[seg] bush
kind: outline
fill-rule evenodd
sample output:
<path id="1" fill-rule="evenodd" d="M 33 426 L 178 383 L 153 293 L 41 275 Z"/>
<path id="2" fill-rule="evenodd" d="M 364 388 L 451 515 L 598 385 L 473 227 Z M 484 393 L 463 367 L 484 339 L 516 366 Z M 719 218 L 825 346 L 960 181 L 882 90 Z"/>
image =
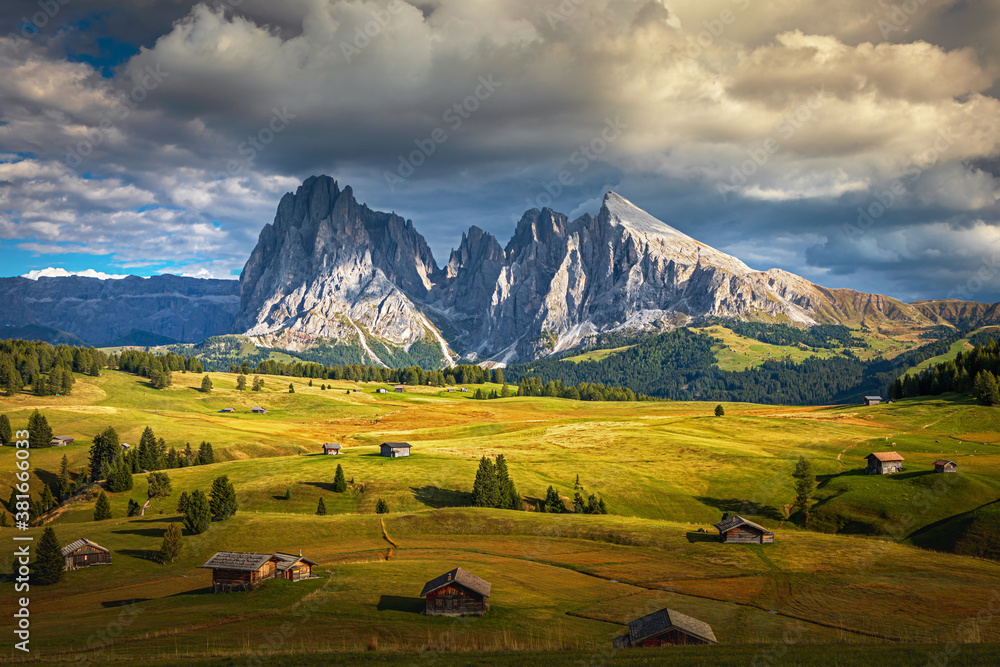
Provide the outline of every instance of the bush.
<path id="1" fill-rule="evenodd" d="M 385 514 L 389 512 L 389 506 L 387 502 L 380 498 L 376 501 L 375 510 L 377 514 Z"/>

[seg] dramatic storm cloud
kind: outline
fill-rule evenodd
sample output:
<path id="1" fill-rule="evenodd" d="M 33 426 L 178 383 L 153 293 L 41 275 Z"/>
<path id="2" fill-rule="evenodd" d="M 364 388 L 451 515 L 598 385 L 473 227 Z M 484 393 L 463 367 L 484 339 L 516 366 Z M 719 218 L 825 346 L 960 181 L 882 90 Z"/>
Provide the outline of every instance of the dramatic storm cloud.
<path id="1" fill-rule="evenodd" d="M 430 0 L 416 4 L 393 0 L 228 0 L 195 4 L 166 0 L 127 3 L 15 1 L 0 7 L 0 245 L 6 275 L 59 268 L 148 275 L 159 272 L 226 277 L 238 272 L 281 195 L 312 173 L 330 173 L 370 205 L 411 217 L 441 261 L 471 223 L 506 239 L 525 208 L 548 206 L 570 214 L 596 211 L 604 190 L 613 188 L 664 221 L 759 268 L 782 267 L 818 282 L 915 299 L 959 295 L 980 300 L 1000 300 L 1000 8 L 985 0 L 844 1 L 672 0 Z"/>

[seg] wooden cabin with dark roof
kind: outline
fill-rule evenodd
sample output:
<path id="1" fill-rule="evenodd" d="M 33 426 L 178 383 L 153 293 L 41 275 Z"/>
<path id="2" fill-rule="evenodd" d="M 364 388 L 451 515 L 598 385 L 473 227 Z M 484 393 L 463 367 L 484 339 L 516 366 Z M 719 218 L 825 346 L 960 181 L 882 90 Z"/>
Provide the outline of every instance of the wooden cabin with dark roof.
<path id="1" fill-rule="evenodd" d="M 902 471 L 904 458 L 896 452 L 873 452 L 866 456 L 867 462 L 867 474 L 871 475 L 880 474 L 891 474 Z"/>
<path id="2" fill-rule="evenodd" d="M 51 441 L 50 446 L 55 447 L 61 447 L 66 446 L 75 442 L 75 438 L 68 436 L 54 436 Z"/>
<path id="3" fill-rule="evenodd" d="M 882 402 L 882 398 L 879 396 L 864 396 L 864 406 L 872 406 L 880 404 Z"/>
<path id="4" fill-rule="evenodd" d="M 337 443 L 324 443 L 322 447 L 323 449 L 323 454 L 328 455 L 337 455 L 341 454 L 342 450 L 342 446 Z"/>
<path id="5" fill-rule="evenodd" d="M 274 556 L 279 559 L 276 568 L 276 577 L 294 581 L 298 581 L 304 579 L 313 578 L 312 569 L 317 563 L 300 555 L 296 555 L 277 552 Z"/>
<path id="6" fill-rule="evenodd" d="M 420 595 L 426 598 L 425 614 L 439 616 L 458 616 L 483 615 L 489 608 L 488 600 L 491 592 L 491 584 L 459 567 L 426 583 Z"/>
<path id="7" fill-rule="evenodd" d="M 212 583 L 214 592 L 237 590 L 252 590 L 260 586 L 263 581 L 275 576 L 279 559 L 275 554 L 244 553 L 236 552 L 216 552 L 201 568 L 212 569 Z"/>
<path id="8" fill-rule="evenodd" d="M 774 543 L 774 533 L 755 523 L 737 515 L 733 515 L 713 525 L 719 530 L 720 541 L 724 543 L 738 543 L 761 544 Z"/>
<path id="9" fill-rule="evenodd" d="M 669 608 L 665 608 L 628 623 L 628 633 L 613 640 L 614 648 L 651 647 L 717 644 L 717 640 L 710 625 L 692 617 Z"/>
<path id="10" fill-rule="evenodd" d="M 935 472 L 942 473 L 953 473 L 957 472 L 957 463 L 953 461 L 940 459 L 934 462 Z"/>
<path id="11" fill-rule="evenodd" d="M 64 571 L 73 571 L 88 566 L 111 564 L 112 558 L 109 550 L 85 538 L 83 538 L 61 548 L 64 559 Z"/>
<path id="12" fill-rule="evenodd" d="M 401 442 L 383 442 L 380 447 L 380 455 L 382 456 L 396 458 L 409 456 L 411 447 L 409 443 Z"/>

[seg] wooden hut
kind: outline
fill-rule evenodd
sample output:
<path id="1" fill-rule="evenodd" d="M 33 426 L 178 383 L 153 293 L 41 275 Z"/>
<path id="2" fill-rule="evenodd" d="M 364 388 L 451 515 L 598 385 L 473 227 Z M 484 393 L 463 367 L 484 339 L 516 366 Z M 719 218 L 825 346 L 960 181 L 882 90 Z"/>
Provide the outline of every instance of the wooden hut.
<path id="1" fill-rule="evenodd" d="M 55 436 L 51 441 L 50 446 L 55 447 L 60 447 L 68 445 L 74 443 L 75 439 L 73 437 L 65 436 Z"/>
<path id="2" fill-rule="evenodd" d="M 425 614 L 440 616 L 456 616 L 483 615 L 489 608 L 488 599 L 491 591 L 491 584 L 459 567 L 452 570 L 426 583 L 420 595 L 426 598 Z"/>
<path id="3" fill-rule="evenodd" d="M 324 443 L 322 447 L 323 447 L 323 453 L 326 455 L 339 455 L 342 450 L 342 446 L 337 443 Z"/>
<path id="4" fill-rule="evenodd" d="M 62 548 L 62 554 L 65 560 L 64 569 L 70 571 L 95 565 L 111 564 L 112 558 L 109 550 L 85 538 L 82 538 Z"/>
<path id="5" fill-rule="evenodd" d="M 302 557 L 301 552 L 298 556 L 291 554 L 286 554 L 278 551 L 275 555 L 278 559 L 276 567 L 276 577 L 296 581 L 303 579 L 313 578 L 312 569 L 317 563 L 309 559 Z"/>
<path id="6" fill-rule="evenodd" d="M 254 407 L 252 408 L 252 412 L 256 414 L 267 414 L 268 412 L 267 410 L 262 407 L 257 406 L 259 407 Z"/>
<path id="7" fill-rule="evenodd" d="M 743 518 L 736 514 L 714 525 L 719 531 L 720 541 L 724 543 L 745 543 L 762 544 L 774 542 L 774 534 L 758 524 Z"/>
<path id="8" fill-rule="evenodd" d="M 403 393 L 404 391 L 404 387 L 402 386 L 395 386 L 394 389 L 395 392 L 399 393 Z"/>
<path id="9" fill-rule="evenodd" d="M 235 409 L 231 407 L 227 407 L 222 409 L 217 412 L 221 413 L 234 413 Z"/>
<path id="10" fill-rule="evenodd" d="M 628 633 L 613 640 L 613 647 L 618 648 L 718 644 L 717 640 L 710 625 L 704 622 L 669 608 L 665 608 L 628 623 Z"/>
<path id="11" fill-rule="evenodd" d="M 393 458 L 409 456 L 411 447 L 409 443 L 397 442 L 386 442 L 381 444 L 380 455 Z"/>
<path id="12" fill-rule="evenodd" d="M 934 462 L 935 472 L 942 473 L 952 473 L 957 472 L 957 462 L 940 459 Z"/>
<path id="13" fill-rule="evenodd" d="M 274 577 L 279 560 L 276 555 L 270 554 L 227 552 L 218 552 L 200 567 L 212 570 L 212 576 L 213 592 L 236 590 L 251 590 L 257 587 L 265 580 Z"/>
<path id="14" fill-rule="evenodd" d="M 877 405 L 881 403 L 882 399 L 880 396 L 864 396 L 864 405 L 869 406 Z"/>
<path id="15" fill-rule="evenodd" d="M 891 474 L 902 471 L 904 458 L 896 452 L 873 452 L 866 456 L 867 462 L 867 474 L 871 475 L 878 474 Z"/>

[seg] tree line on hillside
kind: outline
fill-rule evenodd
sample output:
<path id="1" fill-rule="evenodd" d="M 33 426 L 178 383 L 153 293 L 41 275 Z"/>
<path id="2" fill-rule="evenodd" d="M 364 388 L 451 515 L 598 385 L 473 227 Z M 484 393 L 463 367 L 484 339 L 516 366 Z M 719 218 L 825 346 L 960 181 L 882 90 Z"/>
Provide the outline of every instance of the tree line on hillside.
<path id="1" fill-rule="evenodd" d="M 118 368 L 125 371 L 150 379 L 151 384 L 158 389 L 163 389 L 172 385 L 172 372 L 181 372 L 204 373 L 204 367 L 201 361 L 196 356 L 171 353 L 155 353 L 139 350 L 127 349 L 122 351 L 117 360 Z"/>
<path id="2" fill-rule="evenodd" d="M 18 340 L 0 340 L 0 387 L 9 397 L 29 388 L 34 393 L 41 396 L 58 394 L 65 395 L 71 393 L 74 382 L 73 372 L 98 377 L 101 368 L 115 364 L 114 357 L 93 348 L 64 345 L 53 346 L 45 342 Z"/>
<path id="3" fill-rule="evenodd" d="M 781 346 L 800 345 L 820 349 L 834 349 L 840 347 L 848 348 L 852 347 L 867 348 L 868 344 L 864 339 L 855 337 L 851 329 L 843 325 L 820 324 L 807 327 L 796 327 L 781 323 L 745 321 L 729 318 L 711 318 L 704 325 L 709 326 L 717 324 L 729 329 L 738 335 L 768 344 Z"/>
<path id="4" fill-rule="evenodd" d="M 980 337 L 975 340 L 986 341 L 975 345 L 973 349 L 959 352 L 954 359 L 935 364 L 923 371 L 902 376 L 896 379 L 889 388 L 888 397 L 895 399 L 955 392 L 974 396 L 981 405 L 991 406 L 1000 404 L 1000 345 L 991 337 Z"/>

